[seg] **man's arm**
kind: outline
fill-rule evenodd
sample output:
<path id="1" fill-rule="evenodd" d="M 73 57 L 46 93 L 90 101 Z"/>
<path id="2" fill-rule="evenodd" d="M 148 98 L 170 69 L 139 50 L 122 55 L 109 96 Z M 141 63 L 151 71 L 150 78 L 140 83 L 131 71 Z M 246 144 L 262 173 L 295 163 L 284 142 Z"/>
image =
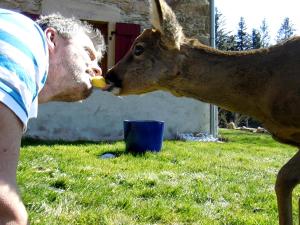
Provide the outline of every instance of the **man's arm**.
<path id="1" fill-rule="evenodd" d="M 27 224 L 27 214 L 24 206 L 18 194 L 16 180 L 16 171 L 19 157 L 19 153 L 21 142 L 23 127 L 23 125 L 16 115 L 8 108 L 4 104 L 0 103 L 0 225 L 9 224 L 13 225 L 14 224 L 23 225 Z"/>

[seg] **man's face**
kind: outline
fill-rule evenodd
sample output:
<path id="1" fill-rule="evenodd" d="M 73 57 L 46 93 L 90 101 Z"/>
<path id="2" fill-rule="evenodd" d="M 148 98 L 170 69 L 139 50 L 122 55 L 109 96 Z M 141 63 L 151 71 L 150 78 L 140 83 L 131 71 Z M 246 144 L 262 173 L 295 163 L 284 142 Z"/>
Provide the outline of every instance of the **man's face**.
<path id="1" fill-rule="evenodd" d="M 90 80 L 91 76 L 98 76 L 102 74 L 101 70 L 97 63 L 98 63 L 99 56 L 95 49 L 94 45 L 88 36 L 82 33 L 79 33 L 70 39 L 64 39 L 60 37 L 58 44 L 60 45 L 57 52 L 55 61 L 54 66 L 57 79 L 61 88 L 61 93 L 53 98 L 57 101 L 76 101 L 87 98 L 91 94 L 92 90 L 92 86 Z"/>

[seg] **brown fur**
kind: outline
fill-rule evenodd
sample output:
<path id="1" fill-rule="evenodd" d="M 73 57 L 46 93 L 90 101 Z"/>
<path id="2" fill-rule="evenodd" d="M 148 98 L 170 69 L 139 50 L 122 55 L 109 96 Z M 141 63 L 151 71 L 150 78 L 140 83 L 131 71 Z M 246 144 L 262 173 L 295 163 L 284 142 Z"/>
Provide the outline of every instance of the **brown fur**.
<path id="1" fill-rule="evenodd" d="M 163 0 L 152 0 L 152 23 L 155 29 L 145 30 L 136 40 L 130 52 L 113 68 L 107 74 L 107 80 L 112 83 L 111 90 L 118 88 L 118 95 L 140 94 L 156 90 L 166 90 L 177 96 L 184 96 L 215 104 L 224 108 L 252 116 L 260 120 L 277 141 L 300 147 L 300 37 L 296 37 L 282 44 L 265 49 L 241 52 L 230 52 L 220 51 L 204 45 L 198 41 L 186 38 L 182 32 L 173 12 Z M 278 201 L 280 225 L 292 225 L 291 198 L 292 190 L 300 182 L 300 153 L 297 153 L 279 172 L 276 183 L 276 192 Z"/>

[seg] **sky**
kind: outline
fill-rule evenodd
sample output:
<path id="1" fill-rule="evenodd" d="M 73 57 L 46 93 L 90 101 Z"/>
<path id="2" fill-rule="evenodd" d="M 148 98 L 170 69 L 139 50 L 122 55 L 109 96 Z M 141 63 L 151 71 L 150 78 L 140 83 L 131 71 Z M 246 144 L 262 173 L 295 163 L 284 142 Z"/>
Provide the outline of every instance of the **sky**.
<path id="1" fill-rule="evenodd" d="M 232 31 L 234 35 L 238 29 L 238 24 L 241 17 L 244 17 L 246 25 L 250 34 L 253 28 L 259 29 L 262 23 L 262 21 L 265 17 L 268 27 L 269 33 L 271 37 L 271 42 L 275 42 L 276 35 L 285 17 L 289 17 L 291 22 L 296 30 L 295 33 L 296 35 L 300 35 L 300 0 L 286 0 L 282 1 L 276 0 L 215 0 L 215 6 L 223 16 L 225 23 L 225 27 L 227 31 Z"/>

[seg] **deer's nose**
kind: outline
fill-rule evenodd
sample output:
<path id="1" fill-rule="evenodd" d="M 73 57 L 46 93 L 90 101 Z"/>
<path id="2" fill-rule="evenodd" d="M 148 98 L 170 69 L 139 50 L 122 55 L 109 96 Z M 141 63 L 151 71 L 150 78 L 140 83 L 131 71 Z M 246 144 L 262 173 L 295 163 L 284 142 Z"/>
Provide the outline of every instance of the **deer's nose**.
<path id="1" fill-rule="evenodd" d="M 118 73 L 115 73 L 112 69 L 110 70 L 109 70 L 105 76 L 106 81 L 112 84 L 113 84 L 113 86 L 121 88 L 122 86 L 122 80 L 120 79 L 119 78 L 117 74 Z"/>

